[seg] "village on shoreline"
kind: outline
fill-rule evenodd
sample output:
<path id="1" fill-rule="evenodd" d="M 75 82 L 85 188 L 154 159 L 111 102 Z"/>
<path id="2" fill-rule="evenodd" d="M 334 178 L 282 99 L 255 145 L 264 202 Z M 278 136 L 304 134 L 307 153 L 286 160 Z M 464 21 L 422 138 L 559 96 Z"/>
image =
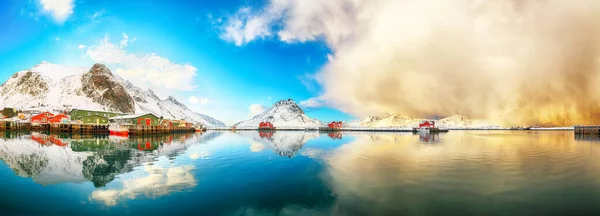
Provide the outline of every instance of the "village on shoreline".
<path id="1" fill-rule="evenodd" d="M 6 107 L 2 109 L 2 118 L 0 126 L 0 131 L 45 131 L 67 133 L 98 134 L 109 133 L 109 124 L 127 126 L 129 130 L 129 134 L 161 134 L 175 132 L 184 132 L 205 131 L 206 129 L 201 123 L 197 122 L 196 123 L 178 119 L 167 119 L 152 113 L 132 114 L 93 110 L 82 109 L 56 110 L 53 112 L 34 109 L 28 110 L 21 110 Z"/>
<path id="2" fill-rule="evenodd" d="M 35 109 L 18 109 L 6 107 L 2 109 L 2 118 L 0 126 L 0 131 L 43 131 L 88 134 L 105 133 L 109 133 L 109 124 L 126 126 L 130 134 L 134 135 L 155 134 L 162 134 L 176 132 L 188 132 L 212 130 L 281 130 L 302 131 L 306 130 L 331 131 L 356 131 L 389 132 L 415 132 L 427 130 L 427 132 L 447 132 L 450 130 L 576 130 L 575 127 L 554 127 L 550 128 L 534 127 L 490 128 L 457 128 L 435 127 L 435 121 L 424 121 L 416 127 L 364 127 L 349 125 L 340 121 L 335 121 L 321 127 L 294 127 L 286 126 L 278 127 L 272 123 L 267 121 L 260 122 L 256 127 L 218 127 L 208 128 L 199 122 L 191 122 L 179 119 L 167 119 L 152 113 L 132 114 L 84 109 L 56 110 L 52 112 Z"/>

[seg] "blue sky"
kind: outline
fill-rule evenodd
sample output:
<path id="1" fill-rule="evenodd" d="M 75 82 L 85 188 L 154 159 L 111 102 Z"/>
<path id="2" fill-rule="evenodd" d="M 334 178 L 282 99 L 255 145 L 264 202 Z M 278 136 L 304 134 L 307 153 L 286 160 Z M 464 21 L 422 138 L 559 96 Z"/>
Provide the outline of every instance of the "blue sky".
<path id="1" fill-rule="evenodd" d="M 224 34 L 225 19 L 237 15 L 245 8 L 260 8 L 266 6 L 267 1 L 235 1 L 231 0 L 209 1 L 123 1 L 58 0 L 59 4 L 40 1 L 5 0 L 0 6 L 0 21 L 3 26 L 0 30 L 0 80 L 5 80 L 17 71 L 30 68 L 42 61 L 63 65 L 89 67 L 95 62 L 104 62 L 116 73 L 130 80 L 138 76 L 152 73 L 155 80 L 140 81 L 138 86 L 152 88 L 162 97 L 172 95 L 196 111 L 210 115 L 229 124 L 249 118 L 251 105 L 270 106 L 278 100 L 291 98 L 298 102 L 318 97 L 323 90 L 314 77 L 326 64 L 331 51 L 326 42 L 320 40 L 285 42 L 263 35 L 264 40 L 253 40 L 238 44 Z M 304 109 L 309 116 L 325 121 L 354 119 L 352 116 L 332 108 L 309 106 Z M 170 68 L 166 71 L 157 71 L 151 66 L 138 66 L 142 64 L 156 64 Z M 170 79 L 171 84 L 164 84 L 157 81 Z M 178 74 L 181 68 L 189 73 Z M 115 59 L 111 52 L 116 52 L 119 58 Z"/>

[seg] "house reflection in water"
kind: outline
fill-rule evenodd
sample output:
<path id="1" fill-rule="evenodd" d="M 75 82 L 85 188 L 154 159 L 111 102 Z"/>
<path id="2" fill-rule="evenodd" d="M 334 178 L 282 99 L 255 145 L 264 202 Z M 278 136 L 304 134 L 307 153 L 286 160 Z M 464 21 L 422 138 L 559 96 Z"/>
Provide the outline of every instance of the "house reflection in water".
<path id="1" fill-rule="evenodd" d="M 259 137 L 264 138 L 271 138 L 273 136 L 274 132 L 272 131 L 259 131 Z"/>
<path id="2" fill-rule="evenodd" d="M 66 136 L 60 136 L 56 134 L 48 135 L 40 133 L 32 133 L 31 136 L 31 140 L 32 140 L 42 145 L 55 145 L 64 147 L 68 145 L 69 143 L 66 138 Z"/>
<path id="3" fill-rule="evenodd" d="M 419 141 L 425 143 L 434 143 L 439 142 L 439 134 L 435 133 L 429 133 L 423 134 L 419 133 Z"/>
<path id="4" fill-rule="evenodd" d="M 337 140 L 341 140 L 342 138 L 342 133 L 340 132 L 330 132 L 332 133 L 328 133 L 328 136 L 332 139 Z"/>

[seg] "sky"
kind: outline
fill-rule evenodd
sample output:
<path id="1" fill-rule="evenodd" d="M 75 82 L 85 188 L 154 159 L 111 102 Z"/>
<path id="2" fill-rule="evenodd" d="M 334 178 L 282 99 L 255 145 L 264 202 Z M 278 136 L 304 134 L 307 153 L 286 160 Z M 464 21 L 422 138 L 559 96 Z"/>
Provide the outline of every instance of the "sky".
<path id="1" fill-rule="evenodd" d="M 279 100 L 291 98 L 300 104 L 309 116 L 323 121 L 360 119 L 370 116 L 402 115 L 417 118 L 464 116 L 472 120 L 483 120 L 503 126 L 570 126 L 576 124 L 600 124 L 600 93 L 597 89 L 600 77 L 600 0 L 565 1 L 561 0 L 530 1 L 514 0 L 270 0 L 169 1 L 153 0 L 146 1 L 36 0 L 4 0 L 0 6 L 0 79 L 4 80 L 16 71 L 28 68 L 42 61 L 65 65 L 90 67 L 94 62 L 105 63 L 117 74 L 143 88 L 151 88 L 161 97 L 172 95 L 196 111 L 207 114 L 230 124 L 250 117 Z"/>
<path id="2" fill-rule="evenodd" d="M 231 0 L 209 1 L 136 1 L 44 0 L 4 0 L 0 7 L 0 21 L 3 26 L 0 30 L 0 80 L 5 80 L 18 71 L 30 68 L 42 61 L 69 66 L 90 67 L 97 62 L 107 64 L 114 73 L 145 89 L 150 88 L 164 99 L 170 94 L 196 112 L 206 114 L 230 124 L 246 119 L 270 106 L 277 101 L 290 98 L 302 105 L 308 116 L 325 121 L 354 119 L 356 117 L 326 106 L 314 106 L 314 98 L 319 96 L 322 89 L 314 76 L 326 62 L 331 50 L 323 40 L 287 43 L 275 39 L 240 42 L 230 38 L 235 34 L 226 30 L 227 22 L 240 14 L 244 8 L 260 8 L 268 5 L 269 1 L 235 1 Z"/>

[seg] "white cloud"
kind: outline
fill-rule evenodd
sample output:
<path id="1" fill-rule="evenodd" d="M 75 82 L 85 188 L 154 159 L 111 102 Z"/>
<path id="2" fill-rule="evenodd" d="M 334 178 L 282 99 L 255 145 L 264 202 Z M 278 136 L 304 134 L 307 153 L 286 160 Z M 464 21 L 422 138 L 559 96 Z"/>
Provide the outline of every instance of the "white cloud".
<path id="1" fill-rule="evenodd" d="M 57 37 L 53 40 L 58 41 L 61 39 L 58 37 Z"/>
<path id="2" fill-rule="evenodd" d="M 79 46 L 78 44 L 78 49 L 82 49 L 86 48 L 86 46 L 82 44 L 80 44 Z"/>
<path id="3" fill-rule="evenodd" d="M 169 59 L 158 55 L 154 53 L 137 54 L 131 53 L 126 50 L 128 43 L 128 37 L 125 33 L 123 39 L 119 44 L 115 44 L 110 41 L 107 34 L 98 45 L 92 45 L 87 48 L 86 55 L 93 61 L 110 65 L 114 68 L 113 72 L 143 89 L 152 88 L 159 96 L 163 97 L 177 91 L 191 91 L 195 89 L 194 79 L 197 74 L 197 69 L 189 63 L 182 64 L 173 62 Z"/>
<path id="4" fill-rule="evenodd" d="M 305 108 L 317 108 L 325 106 L 325 102 L 326 103 L 321 96 L 317 97 L 313 97 L 306 100 L 300 101 L 300 106 L 304 107 Z"/>
<path id="5" fill-rule="evenodd" d="M 249 107 L 250 112 L 249 115 L 251 117 L 255 116 L 262 113 L 266 110 L 266 107 L 262 105 L 258 104 L 251 104 Z"/>
<path id="6" fill-rule="evenodd" d="M 122 36 L 123 34 L 123 38 L 120 42 L 121 47 L 125 47 L 129 45 L 128 44 L 129 38 L 127 34 L 123 33 Z"/>
<path id="7" fill-rule="evenodd" d="M 61 24 L 73 13 L 73 9 L 75 5 L 73 0 L 39 0 L 40 3 L 42 7 L 42 11 L 51 15 L 55 21 L 56 23 Z"/>
<path id="8" fill-rule="evenodd" d="M 189 166 L 169 167 L 165 168 L 155 165 L 148 165 L 144 167 L 147 175 L 130 179 L 123 180 L 122 188 L 116 189 L 94 190 L 90 196 L 90 200 L 98 201 L 108 206 L 114 206 L 122 199 L 135 199 L 137 196 L 156 197 L 164 196 L 184 189 L 196 187 L 197 183 L 192 172 L 193 167 Z M 201 154 L 198 158 L 202 158 Z"/>
<path id="9" fill-rule="evenodd" d="M 198 98 L 194 96 L 190 96 L 190 99 L 189 97 L 188 101 L 193 104 L 197 104 L 199 103 L 203 105 L 210 103 L 210 100 L 207 98 L 202 97 Z"/>
<path id="10" fill-rule="evenodd" d="M 221 27 L 222 32 L 221 36 L 224 40 L 235 43 L 238 46 L 246 44 L 256 39 L 265 38 L 272 35 L 272 24 L 281 18 L 283 12 L 287 9 L 288 3 L 284 1 L 275 1 L 280 4 L 273 4 L 262 11 L 258 13 L 254 13 L 251 8 L 242 8 L 236 13 L 226 18 L 225 22 Z M 221 24 L 221 19 L 215 23 L 217 24 Z"/>

